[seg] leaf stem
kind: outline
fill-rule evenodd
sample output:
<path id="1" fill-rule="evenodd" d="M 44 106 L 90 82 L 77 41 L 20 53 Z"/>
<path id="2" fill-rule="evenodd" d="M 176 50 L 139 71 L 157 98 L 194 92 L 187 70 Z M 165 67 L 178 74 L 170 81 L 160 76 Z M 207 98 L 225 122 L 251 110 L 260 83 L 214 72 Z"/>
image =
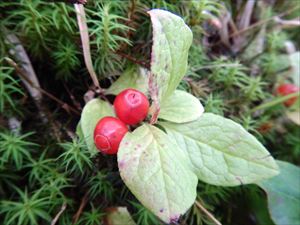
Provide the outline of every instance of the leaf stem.
<path id="1" fill-rule="evenodd" d="M 209 211 L 204 208 L 200 202 L 196 200 L 195 202 L 196 206 L 208 216 L 216 225 L 222 225 Z"/>

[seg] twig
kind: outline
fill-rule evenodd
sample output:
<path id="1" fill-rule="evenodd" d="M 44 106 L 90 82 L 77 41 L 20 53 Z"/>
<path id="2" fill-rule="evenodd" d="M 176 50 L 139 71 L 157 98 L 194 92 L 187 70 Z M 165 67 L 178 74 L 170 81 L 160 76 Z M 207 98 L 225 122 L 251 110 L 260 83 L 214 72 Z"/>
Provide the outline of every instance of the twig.
<path id="1" fill-rule="evenodd" d="M 140 61 L 133 57 L 129 55 L 123 53 L 119 51 L 116 51 L 115 54 L 119 55 L 135 63 L 136 64 L 140 65 L 148 69 L 151 67 L 146 63 L 141 61 Z"/>
<path id="2" fill-rule="evenodd" d="M 300 19 L 299 17 L 291 20 L 284 20 L 279 17 L 275 17 L 277 18 L 274 18 L 275 23 L 276 22 L 284 28 L 292 28 L 296 26 L 300 26 Z"/>
<path id="3" fill-rule="evenodd" d="M 241 15 L 240 22 L 239 20 L 237 26 L 239 30 L 247 29 L 245 28 L 249 27 L 251 16 L 252 15 L 255 3 L 255 0 L 248 0 L 246 3 L 245 7 Z M 246 36 L 244 35 L 239 35 L 234 38 L 234 43 L 231 47 L 232 51 L 235 52 L 239 52 L 242 48 L 244 45 L 246 38 Z"/>
<path id="4" fill-rule="evenodd" d="M 88 192 L 86 192 L 81 201 L 81 203 L 75 215 L 74 214 L 72 225 L 76 224 L 78 222 L 78 218 L 79 219 L 82 212 L 88 200 Z"/>
<path id="5" fill-rule="evenodd" d="M 39 111 L 39 115 L 41 119 L 44 124 L 48 123 L 47 113 L 46 111 L 42 106 L 42 93 L 37 89 L 32 87 L 27 81 L 28 80 L 30 80 L 36 87 L 40 87 L 40 85 L 37 77 L 26 51 L 22 45 L 19 39 L 16 35 L 12 33 L 4 27 L 0 30 L 5 34 L 6 41 L 11 44 L 11 48 L 9 52 L 17 61 L 21 63 L 21 67 L 24 72 L 26 75 L 26 81 L 25 79 L 21 78 L 21 79 L 24 84 L 30 95 L 33 99 Z"/>
<path id="6" fill-rule="evenodd" d="M 220 37 L 221 38 L 220 42 L 224 43 L 227 47 L 230 47 L 229 37 L 229 33 L 228 24 L 229 24 L 231 19 L 231 15 L 228 11 L 224 12 L 224 14 L 222 14 L 220 19 L 221 23 L 221 29 L 219 29 Z"/>
<path id="7" fill-rule="evenodd" d="M 85 64 L 93 82 L 95 86 L 99 91 L 101 93 L 102 93 L 102 89 L 101 88 L 95 72 L 93 66 L 91 57 L 90 46 L 89 38 L 88 29 L 86 21 L 86 16 L 84 8 L 84 6 L 80 4 L 74 4 L 75 9 L 77 16 L 77 20 L 79 28 L 81 40 L 82 42 L 83 52 Z"/>
<path id="8" fill-rule="evenodd" d="M 254 7 L 254 6 L 256 2 L 252 0 L 248 0 L 245 4 L 244 10 L 243 11 L 241 15 L 241 17 L 237 25 L 239 30 L 241 30 L 247 28 L 249 26 L 251 17 Z"/>
<path id="9" fill-rule="evenodd" d="M 256 27 L 264 24 L 268 22 L 277 18 L 277 19 L 281 17 L 285 16 L 294 11 L 299 9 L 300 7 L 294 7 L 296 8 L 292 8 L 283 13 L 280 14 L 266 19 L 264 20 L 259 21 L 251 25 L 244 29 L 238 31 L 230 35 L 229 37 L 234 37 L 246 32 Z"/>
<path id="10" fill-rule="evenodd" d="M 77 110 L 82 111 L 82 108 L 80 104 L 76 99 L 69 89 L 65 83 L 63 83 L 64 86 L 69 95 L 71 100 L 72 100 L 73 104 L 77 109 Z"/>
<path id="11" fill-rule="evenodd" d="M 204 206 L 202 206 L 200 202 L 196 200 L 195 202 L 196 206 L 206 214 L 216 225 L 222 225 L 209 211 L 204 208 Z"/>
<path id="12" fill-rule="evenodd" d="M 83 4 L 87 3 L 87 0 L 52 0 L 50 1 L 59 2 L 63 2 L 73 4 Z"/>
<path id="13" fill-rule="evenodd" d="M 294 7 L 296 8 L 292 8 L 283 13 L 280 14 L 263 20 L 257 21 L 259 22 L 254 23 L 246 28 L 241 30 L 235 31 L 227 37 L 227 35 L 225 40 L 222 39 L 222 32 L 220 36 L 222 40 L 215 43 L 213 44 L 216 46 L 222 43 L 222 42 L 226 44 L 227 47 L 226 40 L 229 40 L 229 38 L 234 38 L 232 37 L 238 36 L 253 29 L 257 27 L 265 24 L 273 20 L 275 20 L 279 18 L 287 15 L 293 12 L 294 11 L 298 10 L 300 7 Z M 225 19 L 221 20 L 224 24 L 224 20 Z M 221 25 L 224 26 L 224 25 L 225 24 Z M 222 31 L 222 29 L 220 30 Z"/>
<path id="14" fill-rule="evenodd" d="M 60 104 L 69 114 L 71 110 L 74 114 L 80 115 L 80 112 L 66 103 L 55 97 L 55 96 L 41 88 L 37 86 L 29 79 L 24 71 L 11 59 L 7 57 L 3 58 L 6 60 L 8 64 L 15 68 L 16 71 L 19 76 L 26 81 L 29 85 L 35 89 L 36 89 L 41 93 Z"/>
<path id="15" fill-rule="evenodd" d="M 4 27 L 0 30 L 5 34 L 6 39 L 11 45 L 10 54 L 20 63 L 20 67 L 15 61 L 9 58 L 5 58 L 8 63 L 15 68 L 17 73 L 21 79 L 33 100 L 38 110 L 39 116 L 44 124 L 50 124 L 53 132 L 53 136 L 61 143 L 60 132 L 60 127 L 64 127 L 57 121 L 52 121 L 48 107 L 44 105 L 42 100 L 43 94 L 54 100 L 62 105 L 63 109 L 69 113 L 72 111 L 72 107 L 68 106 L 68 105 L 46 91 L 41 88 L 36 74 L 29 58 L 26 51 L 20 41 L 19 38 Z M 73 111 L 74 113 L 79 114 L 77 111 Z"/>
<path id="16" fill-rule="evenodd" d="M 60 210 L 56 215 L 53 220 L 52 219 L 51 225 L 55 225 L 57 222 L 62 213 L 64 212 L 67 206 L 66 202 L 65 204 L 64 202 Z"/>

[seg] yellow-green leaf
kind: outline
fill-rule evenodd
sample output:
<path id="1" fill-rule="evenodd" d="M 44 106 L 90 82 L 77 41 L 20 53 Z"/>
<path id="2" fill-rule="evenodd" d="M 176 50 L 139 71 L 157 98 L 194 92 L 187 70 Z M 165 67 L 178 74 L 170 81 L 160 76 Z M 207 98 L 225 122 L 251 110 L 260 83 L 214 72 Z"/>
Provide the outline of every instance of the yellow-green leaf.
<path id="1" fill-rule="evenodd" d="M 121 142 L 118 154 L 118 164 L 121 177 L 127 186 L 140 202 L 162 220 L 167 223 L 176 222 L 182 214 L 184 214 L 194 202 L 196 197 L 196 188 L 198 179 L 191 169 L 188 164 L 188 158 L 178 148 L 177 144 L 168 137 L 164 132 L 152 125 L 143 125 L 135 130 L 131 133 L 127 133 Z"/>
<path id="2" fill-rule="evenodd" d="M 255 137 L 249 133 L 241 126 L 233 121 L 211 113 L 204 113 L 200 118 L 192 122 L 180 124 L 165 122 L 160 123 L 166 130 L 168 135 L 172 137 L 172 140 L 176 141 L 181 150 L 189 157 L 194 171 L 197 175 L 199 179 L 210 184 L 226 186 L 233 186 L 243 184 L 252 183 L 269 178 L 278 174 L 278 167 L 274 159 L 261 143 Z"/>
<path id="3" fill-rule="evenodd" d="M 184 91 L 179 90 L 175 90 L 175 91 L 161 106 L 160 112 L 158 118 L 164 119 L 172 122 L 179 123 L 184 123 L 192 121 L 197 119 L 201 116 L 204 111 L 204 109 L 202 105 L 198 99 L 192 95 Z"/>

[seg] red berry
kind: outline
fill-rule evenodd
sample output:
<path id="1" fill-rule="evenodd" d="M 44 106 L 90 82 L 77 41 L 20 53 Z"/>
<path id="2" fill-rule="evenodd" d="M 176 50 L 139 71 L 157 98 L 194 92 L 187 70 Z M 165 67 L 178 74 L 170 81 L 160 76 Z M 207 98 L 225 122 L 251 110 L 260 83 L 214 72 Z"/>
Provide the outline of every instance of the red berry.
<path id="1" fill-rule="evenodd" d="M 280 85 L 277 89 L 277 93 L 282 96 L 284 96 L 294 93 L 298 92 L 300 89 L 296 86 L 293 84 L 284 84 Z M 298 97 L 296 96 L 294 97 L 293 97 L 289 99 L 284 102 L 284 105 L 288 107 L 292 105 L 296 102 Z"/>
<path id="2" fill-rule="evenodd" d="M 137 124 L 145 119 L 148 113 L 149 107 L 149 102 L 146 96 L 141 92 L 137 90 L 133 89 L 127 89 L 118 94 L 114 102 L 114 106 L 117 117 L 125 123 L 130 125 L 134 125 Z"/>
<path id="3" fill-rule="evenodd" d="M 124 136 L 128 131 L 128 129 L 126 125 L 121 121 L 117 118 L 113 117 L 105 117 L 101 119 L 100 119 L 97 124 L 94 131 L 94 142 L 96 146 L 102 153 L 109 154 L 116 154 L 118 151 L 119 145 L 121 141 Z"/>

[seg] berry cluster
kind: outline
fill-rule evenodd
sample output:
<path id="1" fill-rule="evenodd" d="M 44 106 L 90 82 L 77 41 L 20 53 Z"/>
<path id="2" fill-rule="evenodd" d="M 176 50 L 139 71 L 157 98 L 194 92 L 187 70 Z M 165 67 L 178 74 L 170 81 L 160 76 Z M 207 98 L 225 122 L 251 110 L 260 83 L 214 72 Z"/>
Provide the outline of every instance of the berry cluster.
<path id="1" fill-rule="evenodd" d="M 118 94 L 114 102 L 114 106 L 115 112 L 118 118 L 114 117 L 105 117 L 99 120 L 95 128 L 94 133 L 94 141 L 96 146 L 102 153 L 109 154 L 116 154 L 118 150 L 120 142 L 128 131 L 127 125 L 135 125 L 139 123 L 144 120 L 147 116 L 149 108 L 149 102 L 146 96 L 141 92 L 137 90 L 133 89 L 127 89 Z"/>

